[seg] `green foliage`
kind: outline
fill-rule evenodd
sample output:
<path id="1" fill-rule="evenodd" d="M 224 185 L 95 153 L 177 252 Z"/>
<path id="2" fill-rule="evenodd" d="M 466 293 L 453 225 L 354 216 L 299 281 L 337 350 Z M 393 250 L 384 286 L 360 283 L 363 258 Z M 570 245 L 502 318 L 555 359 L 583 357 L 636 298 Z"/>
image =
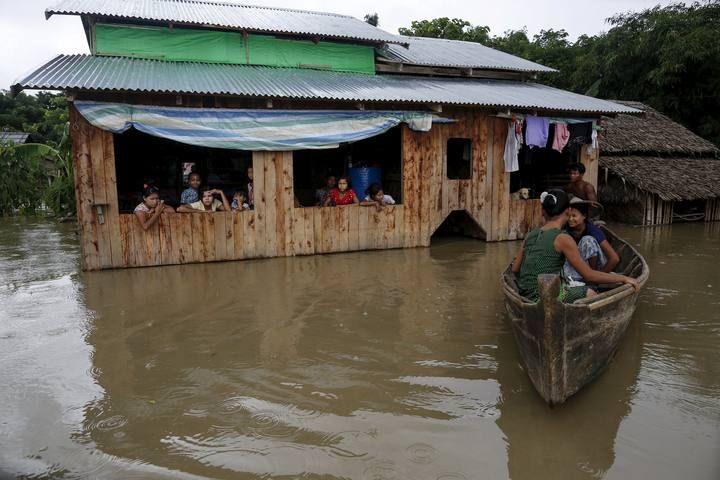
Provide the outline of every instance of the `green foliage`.
<path id="1" fill-rule="evenodd" d="M 642 101 L 659 110 L 714 143 L 720 144 L 720 118 L 716 114 L 720 106 L 720 1 L 713 0 L 688 4 L 681 3 L 613 16 L 607 22 L 612 26 L 608 32 L 592 36 L 582 35 L 574 42 L 569 41 L 566 30 L 544 30 L 530 39 L 525 29 L 506 31 L 502 36 L 490 36 L 489 27 L 474 26 L 467 20 L 442 18 L 431 20 L 412 21 L 410 28 L 400 28 L 400 33 L 406 35 L 473 41 L 558 69 L 559 73 L 538 75 L 538 81 L 553 86 L 603 98 Z"/>
<path id="2" fill-rule="evenodd" d="M 22 93 L 13 99 L 7 91 L 0 91 L 0 130 L 6 130 L 21 131 L 33 134 L 33 139 L 39 142 L 57 146 L 61 143 L 63 131 L 68 120 L 67 102 L 64 95 L 41 92 L 33 96 Z"/>
<path id="3" fill-rule="evenodd" d="M 374 26 L 377 27 L 379 26 L 379 16 L 377 12 L 370 14 L 366 14 L 364 17 L 364 21 L 369 24 Z"/>
<path id="4" fill-rule="evenodd" d="M 17 211 L 23 214 L 33 214 L 42 202 L 43 191 L 47 185 L 47 176 L 43 166 L 42 158 L 26 154 L 18 149 L 16 145 L 3 142 L 0 146 L 0 194 L 0 215 L 4 216 L 13 214 Z"/>
<path id="5" fill-rule="evenodd" d="M 489 33 L 489 27 L 483 26 L 474 26 L 466 20 L 454 18 L 443 17 L 431 20 L 411 21 L 411 28 L 400 28 L 398 32 L 402 35 L 449 39 L 475 42 L 487 44 L 490 40 Z"/>

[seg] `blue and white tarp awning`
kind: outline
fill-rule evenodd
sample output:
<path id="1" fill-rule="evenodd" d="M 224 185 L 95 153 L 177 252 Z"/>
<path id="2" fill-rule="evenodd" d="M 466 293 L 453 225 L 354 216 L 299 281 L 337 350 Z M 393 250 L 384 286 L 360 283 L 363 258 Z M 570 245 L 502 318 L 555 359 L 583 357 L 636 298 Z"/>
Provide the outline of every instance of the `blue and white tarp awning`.
<path id="1" fill-rule="evenodd" d="M 340 143 L 352 142 L 376 136 L 402 123 L 407 123 L 411 129 L 418 131 L 430 131 L 434 116 L 428 112 L 400 111 L 245 110 L 235 109 L 164 107 L 84 101 L 76 101 L 75 106 L 82 116 L 94 126 L 115 133 L 121 133 L 133 127 L 141 132 L 187 144 L 199 146 L 230 149 L 283 151 L 306 149 L 325 149 L 338 147 Z"/>

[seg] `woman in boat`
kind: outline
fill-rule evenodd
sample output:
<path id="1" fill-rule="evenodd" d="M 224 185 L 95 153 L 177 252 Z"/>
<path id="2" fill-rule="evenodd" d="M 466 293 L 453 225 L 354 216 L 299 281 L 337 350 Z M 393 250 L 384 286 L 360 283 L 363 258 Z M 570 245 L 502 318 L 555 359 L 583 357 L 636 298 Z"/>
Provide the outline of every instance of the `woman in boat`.
<path id="1" fill-rule="evenodd" d="M 343 176 L 344 177 L 339 177 L 337 184 L 337 188 L 331 189 L 324 203 L 324 207 L 335 205 L 335 206 L 346 205 L 359 204 L 359 199 L 353 190 L 349 186 L 349 182 L 348 178 Z"/>
<path id="2" fill-rule="evenodd" d="M 174 213 L 174 208 L 164 204 L 164 201 L 159 199 L 159 188 L 150 185 L 145 187 L 142 193 L 143 201 L 134 208 L 134 213 L 142 228 L 146 231 L 156 223 L 159 219 L 161 214 L 166 213 Z"/>
<path id="3" fill-rule="evenodd" d="M 619 256 L 610 244 L 602 231 L 588 216 L 589 208 L 597 204 L 572 197 L 568 211 L 568 221 L 564 229 L 576 242 L 582 258 L 594 270 L 598 270 L 608 273 L 612 272 L 620 260 Z M 581 274 L 566 261 L 563 271 L 565 278 L 578 282 L 582 281 Z"/>
<path id="4" fill-rule="evenodd" d="M 512 271 L 519 275 L 518 281 L 519 293 L 532 301 L 539 301 L 538 276 L 542 274 L 561 274 L 565 261 L 575 268 L 585 282 L 597 284 L 623 282 L 638 290 L 640 285 L 634 278 L 593 270 L 582 258 L 577 244 L 573 238 L 562 230 L 568 218 L 569 200 L 568 195 L 562 190 L 554 189 L 541 195 L 542 206 L 546 221 L 544 225 L 528 234 L 512 264 Z M 561 291 L 561 300 L 565 303 L 572 303 L 576 300 L 597 294 L 586 285 L 569 285 L 564 279 Z"/>

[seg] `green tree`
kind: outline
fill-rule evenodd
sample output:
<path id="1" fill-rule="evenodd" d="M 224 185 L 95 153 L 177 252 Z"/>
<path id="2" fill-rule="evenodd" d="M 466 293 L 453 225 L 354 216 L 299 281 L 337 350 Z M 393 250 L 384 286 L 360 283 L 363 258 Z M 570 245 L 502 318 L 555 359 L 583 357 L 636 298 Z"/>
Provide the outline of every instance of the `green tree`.
<path id="1" fill-rule="evenodd" d="M 402 28 L 398 31 L 404 35 L 474 41 L 556 69 L 557 73 L 538 74 L 537 81 L 553 86 L 606 99 L 637 100 L 648 104 L 688 127 L 700 135 L 720 145 L 720 118 L 716 113 L 720 108 L 720 0 L 689 3 L 681 3 L 613 16 L 607 21 L 611 27 L 607 32 L 592 36 L 583 35 L 571 43 L 565 30 L 544 30 L 530 39 L 525 29 L 505 31 L 501 36 L 491 36 L 488 28 L 474 26 L 466 20 L 442 18 L 412 22 L 410 28 Z"/>
<path id="2" fill-rule="evenodd" d="M 364 21 L 369 24 L 374 26 L 377 27 L 379 26 L 379 16 L 377 12 L 370 14 L 366 14 L 364 17 Z"/>
<path id="3" fill-rule="evenodd" d="M 487 44 L 490 40 L 489 35 L 490 29 L 486 26 L 474 26 L 466 20 L 454 18 L 443 17 L 431 20 L 412 21 L 410 28 L 399 28 L 400 35 L 450 39 L 475 42 Z"/>
<path id="4" fill-rule="evenodd" d="M 42 202 L 43 193 L 47 185 L 47 176 L 43 166 L 42 158 L 32 155 L 27 155 L 18 149 L 17 145 L 6 143 L 0 143 L 0 185 L 0 215 L 4 216 L 11 215 L 18 211 L 24 214 L 33 214 Z"/>

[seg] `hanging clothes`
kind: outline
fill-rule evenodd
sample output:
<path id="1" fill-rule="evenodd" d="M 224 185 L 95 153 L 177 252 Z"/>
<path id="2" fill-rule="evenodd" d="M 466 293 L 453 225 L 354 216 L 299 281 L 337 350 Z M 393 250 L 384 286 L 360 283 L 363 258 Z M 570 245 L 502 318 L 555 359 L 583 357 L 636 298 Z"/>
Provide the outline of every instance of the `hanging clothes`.
<path id="1" fill-rule="evenodd" d="M 518 141 L 517 130 L 517 120 L 512 120 L 508 122 L 508 129 L 505 146 L 504 156 L 505 172 L 511 173 L 519 170 L 518 157 L 522 140 Z M 522 132 L 519 137 L 522 138 Z M 520 132 L 522 131 L 520 125 Z"/>
<path id="2" fill-rule="evenodd" d="M 554 138 L 552 148 L 553 149 L 561 153 L 569 141 L 570 132 L 569 132 L 567 124 L 563 122 L 555 122 Z"/>
<path id="3" fill-rule="evenodd" d="M 598 148 L 598 137 L 597 130 L 593 129 L 591 136 L 591 142 L 587 147 L 587 153 L 588 155 L 592 155 L 595 149 Z"/>
<path id="4" fill-rule="evenodd" d="M 528 115 L 526 118 L 526 144 L 530 147 L 538 147 L 542 148 L 546 147 L 548 140 L 549 122 L 547 118 Z"/>
<path id="5" fill-rule="evenodd" d="M 586 144 L 590 144 L 592 142 L 593 122 L 584 122 L 582 123 L 578 123 L 570 124 L 568 128 L 570 134 L 569 137 L 569 143 L 576 145 Z"/>

